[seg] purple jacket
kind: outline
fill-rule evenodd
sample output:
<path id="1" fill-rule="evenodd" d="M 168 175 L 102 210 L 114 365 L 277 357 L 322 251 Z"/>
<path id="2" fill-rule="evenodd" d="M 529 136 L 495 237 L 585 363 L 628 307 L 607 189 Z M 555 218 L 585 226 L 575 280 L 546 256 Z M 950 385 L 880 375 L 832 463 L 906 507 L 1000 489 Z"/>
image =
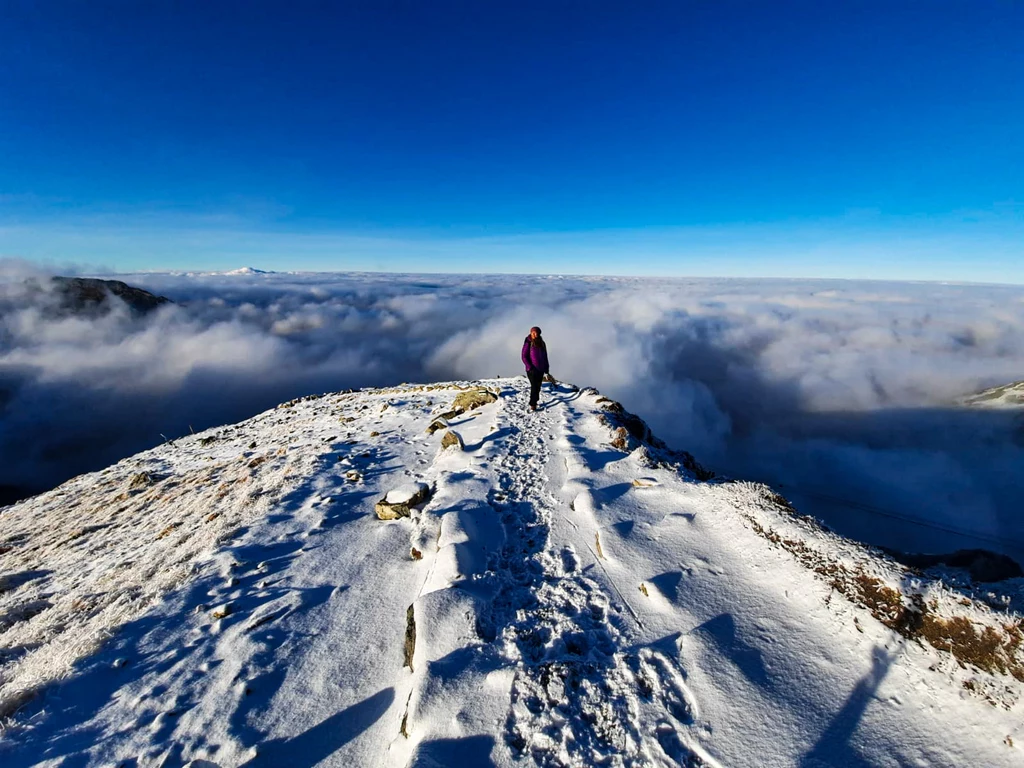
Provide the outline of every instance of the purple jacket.
<path id="1" fill-rule="evenodd" d="M 528 373 L 531 369 L 535 369 L 545 373 L 549 373 L 549 365 L 547 356 L 546 347 L 535 345 L 531 343 L 531 338 L 527 335 L 522 350 L 522 360 Z"/>

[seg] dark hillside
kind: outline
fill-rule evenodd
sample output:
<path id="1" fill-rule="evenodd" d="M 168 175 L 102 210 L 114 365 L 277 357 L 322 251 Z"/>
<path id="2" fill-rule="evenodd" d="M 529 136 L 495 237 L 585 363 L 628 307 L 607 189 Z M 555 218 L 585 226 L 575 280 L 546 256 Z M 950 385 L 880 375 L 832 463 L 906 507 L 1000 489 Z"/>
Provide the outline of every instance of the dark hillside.
<path id="1" fill-rule="evenodd" d="M 77 314 L 104 314 L 111 309 L 111 295 L 124 301 L 135 314 L 144 314 L 172 301 L 166 297 L 158 296 L 120 281 L 89 278 L 56 276 L 51 279 L 55 292 L 59 296 L 61 310 Z"/>

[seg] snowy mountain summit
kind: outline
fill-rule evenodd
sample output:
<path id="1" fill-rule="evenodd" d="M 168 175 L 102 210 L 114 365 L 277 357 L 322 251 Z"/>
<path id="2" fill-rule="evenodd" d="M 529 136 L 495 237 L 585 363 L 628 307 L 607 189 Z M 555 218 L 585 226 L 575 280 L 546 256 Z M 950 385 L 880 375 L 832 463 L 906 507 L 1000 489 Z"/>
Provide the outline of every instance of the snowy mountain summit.
<path id="1" fill-rule="evenodd" d="M 272 274 L 274 273 L 248 266 L 246 266 L 232 270 L 223 272 L 222 274 L 227 275 L 241 276 L 248 275 L 258 275 Z"/>
<path id="2" fill-rule="evenodd" d="M 995 409 L 1024 409 L 1024 381 L 1021 381 L 1005 385 L 994 387 L 962 399 L 963 405 Z"/>
<path id="3" fill-rule="evenodd" d="M 330 394 L 292 401 L 244 422 L 176 440 L 1 511 L 0 520 L 0 712 L 2 765 L 381 766 L 636 766 L 1021 765 L 1024 636 L 1018 605 L 961 576 L 918 573 L 821 528 L 763 485 L 713 478 L 688 454 L 669 449 L 637 418 L 595 390 L 547 384 L 539 412 L 528 412 L 525 379 L 497 379 Z"/>

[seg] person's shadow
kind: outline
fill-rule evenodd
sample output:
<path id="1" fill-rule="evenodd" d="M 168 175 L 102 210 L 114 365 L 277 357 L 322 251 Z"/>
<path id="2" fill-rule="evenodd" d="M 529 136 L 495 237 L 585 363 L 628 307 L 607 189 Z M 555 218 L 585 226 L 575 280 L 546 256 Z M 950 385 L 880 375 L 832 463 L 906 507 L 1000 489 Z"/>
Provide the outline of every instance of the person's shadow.
<path id="1" fill-rule="evenodd" d="M 371 696 L 332 715 L 297 736 L 284 739 L 274 739 L 258 744 L 258 755 L 245 764 L 245 768 L 256 768 L 260 766 L 279 766 L 293 768 L 312 768 L 368 729 L 388 710 L 394 699 L 394 688 L 388 687 Z"/>
<path id="2" fill-rule="evenodd" d="M 850 742 L 851 738 L 858 726 L 863 715 L 894 661 L 902 650 L 902 644 L 894 651 L 890 652 L 876 645 L 872 654 L 872 670 L 857 683 L 844 704 L 810 751 L 804 755 L 799 764 L 800 768 L 821 768 L 825 766 L 850 766 L 854 768 L 867 768 L 876 764 L 861 755 Z"/>
<path id="3" fill-rule="evenodd" d="M 581 394 L 580 390 L 558 384 L 550 384 L 550 395 L 558 393 L 559 397 L 553 397 L 538 405 L 538 410 L 542 410 L 555 405 L 568 403 L 579 398 Z M 542 384 L 541 392 L 544 393 L 544 388 Z"/>

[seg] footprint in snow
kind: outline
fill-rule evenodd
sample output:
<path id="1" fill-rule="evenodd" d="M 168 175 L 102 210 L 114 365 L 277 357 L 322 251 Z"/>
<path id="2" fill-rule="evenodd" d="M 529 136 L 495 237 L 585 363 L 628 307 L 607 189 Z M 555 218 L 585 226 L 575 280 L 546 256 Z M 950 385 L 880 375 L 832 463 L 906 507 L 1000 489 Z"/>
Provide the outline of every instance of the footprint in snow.
<path id="1" fill-rule="evenodd" d="M 570 574 L 574 572 L 578 568 L 579 560 L 574 550 L 571 546 L 565 546 L 561 552 L 562 566 L 565 573 Z"/>

